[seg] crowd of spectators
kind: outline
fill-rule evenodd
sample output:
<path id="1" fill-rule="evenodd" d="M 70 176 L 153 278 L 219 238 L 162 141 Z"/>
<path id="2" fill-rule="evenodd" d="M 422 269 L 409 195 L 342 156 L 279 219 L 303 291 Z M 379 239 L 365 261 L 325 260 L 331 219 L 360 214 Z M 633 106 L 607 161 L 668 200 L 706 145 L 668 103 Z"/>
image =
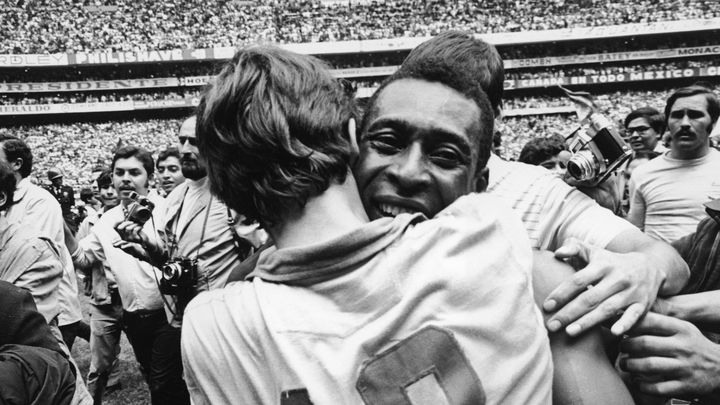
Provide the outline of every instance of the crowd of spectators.
<path id="1" fill-rule="evenodd" d="M 182 121 L 174 119 L 163 120 L 115 121 L 100 123 L 49 124 L 43 125 L 0 128 L 0 134 L 14 134 L 23 137 L 37 153 L 36 173 L 44 173 L 49 167 L 58 167 L 65 173 L 66 183 L 78 189 L 90 184 L 90 173 L 93 166 L 110 158 L 112 149 L 120 142 L 142 146 L 157 152 L 175 143 L 175 136 Z M 504 158 L 515 159 L 528 139 L 537 136 L 566 135 L 578 125 L 576 114 L 548 114 L 524 116 L 506 116 L 498 126 L 502 139 L 501 149 Z M 669 90 L 652 91 L 621 91 L 596 95 L 594 99 L 601 111 L 613 120 L 619 128 L 623 128 L 622 120 L 633 109 L 647 105 L 660 109 L 664 106 Z M 572 103 L 567 98 L 535 97 L 504 100 L 504 110 L 509 110 L 523 106 L 529 108 L 543 108 L 553 106 L 568 106 Z"/>
<path id="2" fill-rule="evenodd" d="M 134 101 L 182 100 L 191 97 L 199 97 L 201 91 L 189 88 L 180 90 L 174 89 L 171 91 L 150 91 L 129 93 L 125 92 L 72 92 L 48 94 L 43 94 L 37 97 L 31 93 L 23 93 L 19 96 L 12 94 L 0 94 L 0 105 L 26 105 L 67 103 L 71 104 L 82 103 Z"/>
<path id="3" fill-rule="evenodd" d="M 492 0 L 488 1 L 410 0 L 324 2 L 320 0 L 260 0 L 208 2 L 201 0 L 159 1 L 147 0 L 117 0 L 104 10 L 98 11 L 99 0 L 90 4 L 85 0 L 9 0 L 0 5 L 0 53 L 25 53 L 156 50 L 178 48 L 201 48 L 238 45 L 247 42 L 268 41 L 284 43 L 359 40 L 412 36 L 431 36 L 448 29 L 460 29 L 478 33 L 522 31 L 702 18 L 720 17 L 720 3 L 714 0 L 584 0 L 580 1 L 558 0 Z"/>
<path id="4" fill-rule="evenodd" d="M 98 164 L 109 165 L 114 149 L 121 145 L 134 145 L 141 146 L 157 154 L 169 146 L 175 146 L 177 132 L 182 120 L 170 119 L 154 119 L 150 120 L 114 121 L 98 123 L 81 122 L 70 124 L 53 124 L 0 128 L 0 134 L 19 136 L 27 142 L 34 154 L 33 173 L 40 184 L 46 181 L 44 174 L 49 168 L 58 168 L 64 173 L 65 183 L 78 190 L 83 187 L 89 187 L 92 183 L 91 173 Z"/>
<path id="5" fill-rule="evenodd" d="M 502 139 L 503 158 L 516 159 L 522 148 L 530 138 L 538 136 L 545 137 L 555 135 L 566 136 L 578 126 L 578 118 L 574 113 L 566 114 L 515 116 L 506 116 L 498 126 Z M 669 95 L 673 91 L 670 89 L 619 91 L 594 95 L 594 100 L 600 112 L 609 117 L 621 133 L 625 130 L 623 120 L 631 111 L 644 106 L 649 106 L 662 111 Z M 561 106 L 572 106 L 571 100 L 561 97 L 538 97 L 507 98 L 502 105 L 506 111 L 518 108 L 535 108 L 540 109 Z"/>
<path id="6" fill-rule="evenodd" d="M 720 65 L 720 58 L 714 57 L 701 60 L 684 60 L 654 63 L 639 63 L 619 65 L 611 65 L 605 64 L 581 66 L 561 66 L 547 67 L 521 71 L 512 70 L 506 71 L 506 79 L 516 79 L 514 80 L 583 76 L 640 73 L 650 71 L 661 71 L 692 68 L 701 68 Z"/>

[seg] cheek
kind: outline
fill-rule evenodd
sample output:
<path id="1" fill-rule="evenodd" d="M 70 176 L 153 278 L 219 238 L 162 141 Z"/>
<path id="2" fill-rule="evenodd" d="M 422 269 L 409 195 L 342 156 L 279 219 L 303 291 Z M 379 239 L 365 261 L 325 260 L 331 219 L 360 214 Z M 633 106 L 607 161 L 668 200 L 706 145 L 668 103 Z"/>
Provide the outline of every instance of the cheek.
<path id="1" fill-rule="evenodd" d="M 466 194 L 469 194 L 472 190 L 471 178 L 465 170 L 463 173 L 445 176 L 438 178 L 438 182 L 440 193 L 440 197 L 444 204 L 443 208 L 452 203 L 458 198 Z"/>
<path id="2" fill-rule="evenodd" d="M 367 187 L 384 169 L 387 165 L 386 159 L 383 158 L 375 153 L 369 152 L 361 154 L 362 157 L 358 160 L 354 168 L 353 173 L 360 191 Z"/>

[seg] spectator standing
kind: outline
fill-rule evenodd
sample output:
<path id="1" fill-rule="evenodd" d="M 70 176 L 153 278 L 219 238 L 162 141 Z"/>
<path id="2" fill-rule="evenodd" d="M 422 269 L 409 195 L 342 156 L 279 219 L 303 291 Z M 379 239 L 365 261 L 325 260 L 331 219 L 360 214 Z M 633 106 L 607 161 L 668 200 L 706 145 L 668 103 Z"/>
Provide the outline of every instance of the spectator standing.
<path id="1" fill-rule="evenodd" d="M 698 86 L 689 86 L 677 90 L 669 97 L 665 109 L 665 113 L 670 139 L 670 151 L 635 170 L 629 184 L 630 199 L 629 220 L 653 238 L 670 242 L 693 232 L 697 224 L 704 216 L 703 203 L 720 196 L 720 181 L 717 176 L 720 171 L 720 151 L 710 148 L 709 135 L 720 114 L 720 105 L 714 93 L 706 88 Z"/>
<path id="2" fill-rule="evenodd" d="M 0 273 L 0 279 L 26 289 L 31 293 L 37 307 L 50 326 L 57 329 L 57 318 L 59 314 L 58 288 L 63 272 L 63 267 L 60 259 L 58 247 L 47 237 L 42 237 L 38 231 L 30 227 L 21 227 L 17 224 L 11 224 L 4 216 L 0 216 Z M 12 205 L 16 181 L 14 173 L 7 163 L 0 161 L 0 212 L 4 212 Z"/>
<path id="3" fill-rule="evenodd" d="M 53 335 L 43 317 L 37 310 L 30 293 L 24 289 L 4 281 L 0 281 L 0 323 L 0 404 L 37 404 L 60 405 L 78 404 L 73 400 L 76 389 L 76 378 L 73 371 L 73 366 Z"/>
<path id="4" fill-rule="evenodd" d="M 110 270 L 115 279 L 123 308 L 123 327 L 133 348 L 134 353 L 149 386 L 153 404 L 175 404 L 176 386 L 164 384 L 166 379 L 177 375 L 175 370 L 167 367 L 166 360 L 158 355 L 171 338 L 166 331 L 168 325 L 163 306 L 163 298 L 159 292 L 157 282 L 160 276 L 158 269 L 129 255 L 116 246 L 122 242 L 114 226 L 127 218 L 127 211 L 132 207 L 134 192 L 143 197 L 148 195 L 149 182 L 154 170 L 154 162 L 150 153 L 146 150 L 132 146 L 118 148 L 112 160 L 113 183 L 120 199 L 120 204 L 104 213 L 93 228 L 90 234 L 78 243 L 71 234 L 66 233 L 68 245 L 73 251 L 72 256 L 73 262 L 78 268 L 90 269 L 97 263 L 104 263 Z M 148 234 L 156 235 L 153 221 L 148 221 L 143 224 Z M 156 210 L 164 210 L 163 199 L 159 197 L 153 201 Z"/>
<path id="5" fill-rule="evenodd" d="M 635 153 L 640 152 L 650 152 L 663 153 L 667 150 L 662 143 L 661 139 L 665 131 L 666 120 L 664 115 L 654 108 L 650 107 L 643 107 L 630 112 L 625 118 L 624 123 L 626 130 L 626 137 Z"/>
<path id="6" fill-rule="evenodd" d="M 50 193 L 60 204 L 62 210 L 63 216 L 67 217 L 71 212 L 72 209 L 75 204 L 74 192 L 72 188 L 63 184 L 63 175 L 61 171 L 55 167 L 47 171 L 47 177 L 52 184 L 46 188 Z"/>
<path id="7" fill-rule="evenodd" d="M 176 147 L 170 147 L 160 152 L 157 159 L 156 165 L 158 181 L 160 184 L 160 190 L 162 196 L 168 196 L 174 189 L 185 181 L 185 178 L 182 172 L 180 161 L 180 153 Z"/>
<path id="8" fill-rule="evenodd" d="M 158 220 L 161 238 L 151 237 L 132 222 L 126 221 L 118 227 L 123 237 L 132 241 L 139 241 L 144 248 L 140 255 L 158 267 L 169 265 L 175 268 L 182 266 L 191 273 L 187 288 L 178 288 L 173 294 L 173 306 L 169 308 L 171 325 L 167 334 L 174 336 L 174 340 L 164 347 L 164 357 L 181 369 L 180 336 L 183 312 L 188 302 L 198 293 L 224 287 L 232 270 L 237 266 L 258 246 L 265 242 L 266 234 L 257 224 L 247 224 L 244 216 L 235 213 L 210 192 L 210 186 L 205 165 L 199 154 L 195 132 L 196 118 L 191 116 L 181 124 L 178 136 L 181 168 L 185 180 L 166 197 L 167 209 Z M 189 402 L 189 396 L 178 387 L 176 400 Z M 180 398 L 180 394 L 185 394 L 186 398 Z"/>
<path id="9" fill-rule="evenodd" d="M 519 162 L 543 167 L 547 169 L 552 173 L 560 178 L 564 178 L 566 171 L 567 163 L 570 159 L 572 155 L 568 149 L 565 140 L 560 136 L 555 135 L 548 137 L 539 137 L 531 139 L 523 148 L 518 159 Z"/>
<path id="10" fill-rule="evenodd" d="M 90 347 L 90 364 L 87 380 L 88 388 L 94 400 L 94 404 L 98 405 L 102 402 L 102 398 L 105 388 L 112 389 L 120 387 L 118 364 L 118 357 L 120 350 L 120 337 L 123 326 L 122 319 L 123 309 L 117 284 L 111 269 L 107 267 L 106 262 L 97 262 L 92 265 L 91 269 L 84 271 L 89 288 L 90 302 L 90 326 L 91 330 Z M 96 182 L 100 200 L 103 206 L 102 211 L 90 213 L 86 219 L 81 223 L 76 238 L 81 240 L 90 235 L 95 225 L 105 212 L 117 206 L 120 202 L 112 180 L 112 171 L 108 168 L 98 174 Z"/>
<path id="11" fill-rule="evenodd" d="M 89 326 L 82 321 L 82 315 L 78 295 L 77 278 L 72 265 L 71 259 L 64 242 L 64 221 L 61 208 L 57 200 L 47 191 L 31 183 L 28 177 L 32 170 L 33 158 L 31 150 L 24 141 L 12 136 L 0 136 L 0 161 L 8 162 L 15 173 L 17 184 L 12 206 L 6 211 L 5 215 L 9 222 L 18 224 L 22 227 L 30 227 L 41 231 L 42 235 L 51 239 L 58 247 L 64 268 L 63 275 L 59 286 L 60 314 L 58 323 L 67 347 L 71 349 L 76 335 L 89 341 Z"/>

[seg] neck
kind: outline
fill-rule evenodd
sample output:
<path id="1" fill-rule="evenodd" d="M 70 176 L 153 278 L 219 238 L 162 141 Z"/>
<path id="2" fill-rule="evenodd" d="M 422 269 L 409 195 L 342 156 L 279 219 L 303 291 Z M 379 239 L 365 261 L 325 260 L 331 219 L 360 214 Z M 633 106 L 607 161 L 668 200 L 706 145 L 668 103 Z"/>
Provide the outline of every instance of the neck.
<path id="1" fill-rule="evenodd" d="M 268 230 L 278 248 L 284 248 L 304 246 L 324 242 L 340 236 L 358 228 L 369 221 L 361 202 L 355 181 L 349 172 L 343 184 L 333 182 L 327 190 L 320 195 L 309 199 L 304 207 L 300 208 L 286 216 L 281 222 Z"/>
<path id="2" fill-rule="evenodd" d="M 669 156 L 675 159 L 684 160 L 688 160 L 700 158 L 706 156 L 710 151 L 709 145 L 706 145 L 701 148 L 689 151 L 673 149 L 670 150 Z"/>

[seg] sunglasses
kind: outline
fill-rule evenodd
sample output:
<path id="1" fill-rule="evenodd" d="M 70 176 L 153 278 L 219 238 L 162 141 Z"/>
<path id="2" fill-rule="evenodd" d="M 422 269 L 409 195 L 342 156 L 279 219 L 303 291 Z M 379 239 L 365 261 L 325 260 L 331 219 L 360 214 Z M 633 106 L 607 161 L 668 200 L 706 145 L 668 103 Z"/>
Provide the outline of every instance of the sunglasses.
<path id="1" fill-rule="evenodd" d="M 180 136 L 179 139 L 181 145 L 183 145 L 187 142 L 188 143 L 192 146 L 197 146 L 197 142 L 195 137 L 188 137 Z"/>

